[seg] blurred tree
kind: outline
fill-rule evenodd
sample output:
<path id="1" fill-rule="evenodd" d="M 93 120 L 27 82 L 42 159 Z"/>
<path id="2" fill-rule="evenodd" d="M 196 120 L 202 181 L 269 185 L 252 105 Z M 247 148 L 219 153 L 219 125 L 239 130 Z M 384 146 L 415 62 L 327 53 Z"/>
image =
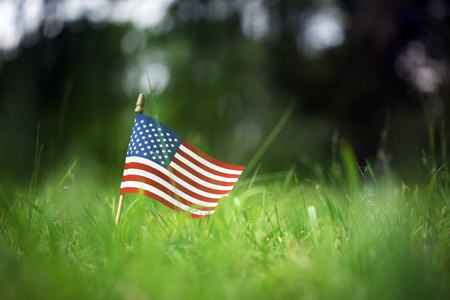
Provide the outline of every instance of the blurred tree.
<path id="1" fill-rule="evenodd" d="M 69 21 L 54 35 L 48 35 L 50 12 L 39 27 L 43 37 L 35 44 L 11 52 L 5 52 L 0 67 L 0 145 L 0 173 L 26 180 L 33 168 L 37 122 L 41 120 L 41 140 L 45 141 L 43 164 L 48 171 L 77 155 L 99 173 L 119 179 L 131 127 L 134 103 L 139 92 L 148 93 L 147 73 L 154 87 L 160 119 L 205 152 L 230 163 L 245 165 L 276 123 L 291 99 L 297 102 L 295 115 L 263 158 L 263 169 L 274 171 L 286 170 L 292 165 L 300 165 L 299 172 L 306 174 L 314 170 L 310 162 L 319 161 L 326 165 L 331 158 L 329 149 L 335 129 L 354 146 L 359 162 L 376 155 L 382 130 L 388 126 L 389 151 L 396 153 L 394 162 L 399 167 L 418 168 L 420 148 L 426 148 L 426 126 L 419 97 L 424 97 L 434 118 L 441 118 L 449 93 L 447 84 L 449 48 L 449 5 L 441 0 L 419 1 L 349 1 L 260 1 L 180 0 L 172 3 L 165 17 L 153 28 L 144 28 L 129 23 L 125 25 L 94 19 L 92 11 L 83 20 Z"/>

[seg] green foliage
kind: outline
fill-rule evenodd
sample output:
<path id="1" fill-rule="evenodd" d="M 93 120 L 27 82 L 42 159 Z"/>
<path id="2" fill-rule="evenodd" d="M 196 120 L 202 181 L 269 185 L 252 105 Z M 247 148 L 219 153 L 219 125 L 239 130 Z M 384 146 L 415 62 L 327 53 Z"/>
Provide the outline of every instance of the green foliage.
<path id="1" fill-rule="evenodd" d="M 37 298 L 89 299 L 94 298 L 123 299 L 222 299 L 356 299 L 445 299 L 450 291 L 450 221 L 448 207 L 449 197 L 447 183 L 435 171 L 428 184 L 418 183 L 411 188 L 393 176 L 376 178 L 371 166 L 367 165 L 370 176 L 354 178 L 347 176 L 344 185 L 354 187 L 355 180 L 360 180 L 359 192 L 350 198 L 347 188 L 335 184 L 340 178 L 319 184 L 297 178 L 294 185 L 288 172 L 284 178 L 252 176 L 251 186 L 241 185 L 232 197 L 223 200 L 213 216 L 207 219 L 195 220 L 174 212 L 157 202 L 140 195 L 126 195 L 123 215 L 118 229 L 114 224 L 118 187 L 101 184 L 83 176 L 83 166 L 73 163 L 57 180 L 39 186 L 29 198 L 3 180 L 0 184 L 0 299 Z M 345 169 L 354 167 L 347 150 L 341 155 Z"/>
<path id="2" fill-rule="evenodd" d="M 447 161 L 446 155 L 433 156 L 432 165 L 424 158 L 427 181 L 407 183 L 391 172 L 385 155 L 373 164 L 383 164 L 381 173 L 366 160 L 366 168 L 359 168 L 350 144 L 337 142 L 337 137 L 334 141 L 332 165 L 328 173 L 323 166 L 316 165 L 318 179 L 298 179 L 293 165 L 288 172 L 259 175 L 260 163 L 251 178 L 244 179 L 228 198 L 222 200 L 211 218 L 196 220 L 175 212 L 155 201 L 140 195 L 126 195 L 120 226 L 115 225 L 118 186 L 102 183 L 101 178 L 91 178 L 90 167 L 75 160 L 50 181 L 39 183 L 38 176 L 42 146 L 37 139 L 34 171 L 28 189 L 16 188 L 4 179 L 0 180 L 0 299 L 34 298 L 95 299 L 102 298 L 117 299 L 267 299 L 446 299 L 450 291 L 450 200 Z M 254 166 L 286 121 L 291 111 L 291 106 L 254 158 Z M 433 166 L 441 158 L 444 165 L 438 169 Z"/>
<path id="3" fill-rule="evenodd" d="M 352 193 L 352 196 L 355 197 L 359 194 L 360 190 L 360 178 L 357 164 L 356 163 L 356 158 L 354 153 L 350 145 L 346 142 L 341 144 L 340 149 L 341 158 L 347 179 L 350 184 L 350 188 Z"/>
<path id="4" fill-rule="evenodd" d="M 295 106 L 295 102 L 292 101 L 277 124 L 257 151 L 252 158 L 244 170 L 240 178 L 243 179 L 251 172 L 253 168 L 267 149 L 273 141 L 277 136 L 288 120 Z"/>

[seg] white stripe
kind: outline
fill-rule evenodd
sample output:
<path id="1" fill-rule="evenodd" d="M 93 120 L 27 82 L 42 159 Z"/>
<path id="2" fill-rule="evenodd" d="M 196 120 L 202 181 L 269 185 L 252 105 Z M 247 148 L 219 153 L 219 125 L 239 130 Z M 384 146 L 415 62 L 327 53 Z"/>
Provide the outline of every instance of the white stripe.
<path id="1" fill-rule="evenodd" d="M 156 169 L 169 177 L 179 184 L 198 194 L 202 195 L 202 190 L 199 189 L 191 185 L 178 177 L 163 167 L 156 163 L 151 162 L 150 160 L 138 157 L 126 157 L 126 163 L 140 163 Z M 174 165 L 178 171 L 184 175 L 192 179 L 198 183 L 208 188 L 214 189 L 220 191 L 224 191 L 228 192 L 233 186 L 223 186 L 217 185 L 204 181 L 189 173 L 177 165 L 173 161 L 170 165 L 173 169 Z M 222 195 L 228 195 L 227 193 Z"/>
<path id="2" fill-rule="evenodd" d="M 215 180 L 227 182 L 237 182 L 238 178 L 231 178 L 223 177 L 212 174 L 197 166 L 182 156 L 182 155 L 177 152 L 174 157 L 178 159 L 190 167 L 203 175 Z"/>
<path id="3" fill-rule="evenodd" d="M 195 153 L 183 145 L 181 144 L 179 148 L 180 149 L 201 163 L 212 169 L 220 172 L 230 174 L 239 175 L 243 172 L 242 171 L 234 170 L 229 169 L 218 166 L 210 162 L 199 156 Z"/>
<path id="4" fill-rule="evenodd" d="M 136 175 L 144 177 L 153 180 L 162 185 L 171 191 L 175 193 L 189 201 L 196 204 L 206 206 L 211 206 L 211 203 L 198 200 L 190 196 L 179 190 L 171 184 L 157 176 L 149 172 L 138 169 L 126 169 L 124 172 L 124 176 L 129 175 Z M 188 189 L 202 196 L 207 197 L 213 199 L 221 199 L 223 196 L 223 194 L 213 194 L 205 192 L 201 190 L 194 191 L 190 188 Z"/>
<path id="5" fill-rule="evenodd" d="M 193 214 L 200 215 L 204 215 L 213 214 L 215 210 L 207 211 L 203 211 L 196 209 L 190 207 L 178 201 L 167 194 L 163 192 L 156 188 L 144 183 L 138 182 L 128 181 L 130 182 L 122 182 L 121 188 L 127 188 L 127 187 L 143 189 L 147 191 L 151 192 L 163 198 L 167 201 L 180 208 Z"/>
<path id="6" fill-rule="evenodd" d="M 188 177 L 199 184 L 203 185 L 205 187 L 216 190 L 226 191 L 230 191 L 233 187 L 233 184 L 232 186 L 220 185 L 214 184 L 199 178 L 193 174 L 187 171 L 172 161 L 170 165 L 173 169 Z M 175 177 L 177 176 L 173 175 L 171 175 Z M 188 184 L 190 183 L 185 183 Z"/>

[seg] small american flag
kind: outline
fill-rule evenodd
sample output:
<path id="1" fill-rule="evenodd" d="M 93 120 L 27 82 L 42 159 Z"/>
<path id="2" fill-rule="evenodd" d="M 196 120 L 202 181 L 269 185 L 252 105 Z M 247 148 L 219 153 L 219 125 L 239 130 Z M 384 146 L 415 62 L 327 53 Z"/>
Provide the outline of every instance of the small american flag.
<path id="1" fill-rule="evenodd" d="M 124 173 L 119 194 L 130 193 L 138 194 L 142 193 L 179 212 L 183 212 L 194 218 L 206 217 L 214 213 L 220 199 L 229 194 L 243 171 L 244 167 L 227 164 L 217 160 L 200 151 L 167 126 L 147 116 L 137 113 L 127 153 Z"/>

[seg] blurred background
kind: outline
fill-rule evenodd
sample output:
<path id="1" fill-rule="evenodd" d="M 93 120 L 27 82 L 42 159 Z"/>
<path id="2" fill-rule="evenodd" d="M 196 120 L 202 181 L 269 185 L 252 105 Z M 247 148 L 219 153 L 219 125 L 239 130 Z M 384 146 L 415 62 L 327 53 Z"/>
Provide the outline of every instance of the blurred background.
<path id="1" fill-rule="evenodd" d="M 335 154 L 332 150 L 339 141 L 349 141 L 361 166 L 384 152 L 394 170 L 407 170 L 401 175 L 413 178 L 423 167 L 421 160 L 422 150 L 429 151 L 426 111 L 434 122 L 436 135 L 440 133 L 449 109 L 450 3 L 444 0 L 405 1 L 401 0 L 228 0 L 127 0 L 119 1 L 97 0 L 0 0 L 0 177 L 27 184 L 34 169 L 39 125 L 39 143 L 44 144 L 40 164 L 41 173 L 45 177 L 79 158 L 78 165 L 100 181 L 120 182 L 124 160 L 134 118 L 135 103 L 139 94 L 149 95 L 148 76 L 153 87 L 160 120 L 203 151 L 224 162 L 246 166 L 293 100 L 296 104 L 293 114 L 286 125 L 261 159 L 261 173 L 280 172 L 295 168 L 300 177 L 317 173 L 317 165 L 329 166 Z M 440 140 L 436 139 L 436 154 L 442 151 Z M 151 114 L 148 101 L 144 113 Z"/>

